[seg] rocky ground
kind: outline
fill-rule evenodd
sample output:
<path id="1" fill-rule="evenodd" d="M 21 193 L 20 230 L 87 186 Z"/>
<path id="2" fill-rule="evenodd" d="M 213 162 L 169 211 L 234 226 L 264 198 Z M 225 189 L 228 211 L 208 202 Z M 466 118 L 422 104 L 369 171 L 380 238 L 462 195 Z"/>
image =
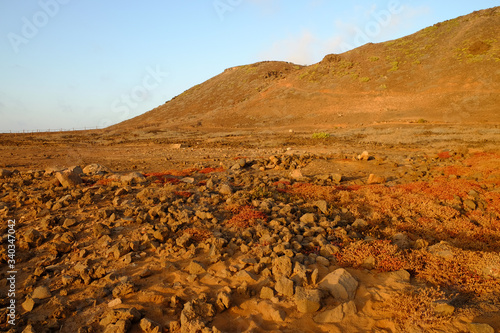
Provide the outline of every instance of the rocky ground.
<path id="1" fill-rule="evenodd" d="M 344 151 L 319 146 L 314 149 L 298 148 L 258 149 L 234 143 L 220 154 L 201 147 L 189 160 L 189 149 L 161 142 L 150 149 L 183 156 L 182 161 L 160 156 L 167 169 L 151 163 L 144 168 L 128 154 L 130 164 L 90 164 L 41 167 L 41 163 L 22 162 L 18 169 L 3 146 L 4 169 L 0 169 L 0 215 L 2 220 L 1 289 L 8 290 L 8 220 L 15 220 L 16 250 L 15 256 L 17 316 L 15 328 L 8 324 L 9 300 L 2 290 L 0 330 L 12 332 L 489 332 L 500 331 L 500 154 L 493 149 L 462 145 L 455 149 L 383 149 Z M 61 147 L 32 150 L 33 156 L 49 155 Z M 80 159 L 88 161 L 88 155 L 79 152 Z M 16 145 L 22 150 L 26 142 Z"/>

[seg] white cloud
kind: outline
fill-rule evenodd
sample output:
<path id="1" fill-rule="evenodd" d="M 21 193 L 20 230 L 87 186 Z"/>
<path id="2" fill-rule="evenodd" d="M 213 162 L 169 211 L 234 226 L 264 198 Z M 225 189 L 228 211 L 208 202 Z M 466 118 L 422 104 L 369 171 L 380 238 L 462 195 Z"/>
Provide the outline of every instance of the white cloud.
<path id="1" fill-rule="evenodd" d="M 356 6 L 353 17 L 340 19 L 332 23 L 337 33 L 326 38 L 320 38 L 308 30 L 302 30 L 300 34 L 277 41 L 267 50 L 261 53 L 260 58 L 268 60 L 279 60 L 288 61 L 300 64 L 311 64 L 319 61 L 326 55 L 332 53 L 342 53 L 350 49 L 358 47 L 369 42 L 378 42 L 401 37 L 401 31 L 410 31 L 420 17 L 429 13 L 430 9 L 424 6 L 415 7 L 406 4 L 399 7 L 399 12 L 391 13 L 388 8 L 372 6 L 368 7 Z"/>
<path id="2" fill-rule="evenodd" d="M 412 30 L 421 16 L 428 15 L 430 11 L 429 7 L 424 6 L 414 7 L 407 4 L 399 6 L 398 11 L 393 11 L 389 8 L 372 6 L 363 10 L 360 14 L 362 20 L 353 18 L 348 20 L 340 20 L 336 21 L 336 27 L 339 32 L 338 35 L 342 41 L 339 48 L 334 52 L 344 52 L 348 49 L 358 47 L 368 42 L 380 42 L 401 37 Z"/>
<path id="3" fill-rule="evenodd" d="M 297 36 L 291 36 L 287 39 L 275 42 L 269 50 L 262 52 L 261 57 L 268 60 L 277 60 L 288 61 L 299 64 L 310 64 L 316 50 L 321 41 L 313 35 L 310 31 L 304 30 Z"/>

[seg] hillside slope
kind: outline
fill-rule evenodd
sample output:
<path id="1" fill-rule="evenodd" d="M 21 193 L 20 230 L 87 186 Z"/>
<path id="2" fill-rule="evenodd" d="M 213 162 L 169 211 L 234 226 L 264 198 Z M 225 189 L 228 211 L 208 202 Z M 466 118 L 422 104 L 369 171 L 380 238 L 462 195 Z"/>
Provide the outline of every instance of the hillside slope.
<path id="1" fill-rule="evenodd" d="M 111 127 L 111 129 L 193 127 L 213 128 L 266 127 L 320 127 L 325 128 L 342 125 L 379 122 L 415 121 L 422 119 L 435 122 L 454 123 L 500 123 L 500 43 L 498 39 L 500 28 L 500 7 L 495 7 L 434 25 L 404 38 L 377 44 L 368 44 L 339 55 L 329 54 L 320 62 L 307 67 L 284 62 L 264 62 L 231 68 L 199 85 L 195 86 L 164 104 L 144 114 Z"/>

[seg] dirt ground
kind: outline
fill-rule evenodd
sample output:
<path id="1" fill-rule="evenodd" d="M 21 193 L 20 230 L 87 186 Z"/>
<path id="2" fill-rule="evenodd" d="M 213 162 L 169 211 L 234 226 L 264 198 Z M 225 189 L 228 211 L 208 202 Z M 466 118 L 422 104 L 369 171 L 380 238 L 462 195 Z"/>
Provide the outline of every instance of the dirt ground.
<path id="1" fill-rule="evenodd" d="M 2 296 L 0 330 L 7 332 L 491 332 L 500 331 L 500 129 L 499 125 L 475 126 L 400 123 L 340 128 L 291 129 L 280 128 L 223 132 L 219 130 L 136 131 L 127 133 L 99 131 L 0 135 L 0 211 L 3 246 L 0 256 Z M 357 281 L 352 295 L 346 300 L 324 285 L 323 280 L 346 269 L 347 281 Z M 9 260 L 16 260 L 16 327 L 11 326 L 7 321 Z M 7 220 L 16 220 L 16 258 L 10 258 Z M 79 181 L 65 185 L 56 172 L 81 165 L 82 172 L 72 168 Z M 85 171 L 84 167 L 95 163 L 105 167 L 105 172 Z"/>

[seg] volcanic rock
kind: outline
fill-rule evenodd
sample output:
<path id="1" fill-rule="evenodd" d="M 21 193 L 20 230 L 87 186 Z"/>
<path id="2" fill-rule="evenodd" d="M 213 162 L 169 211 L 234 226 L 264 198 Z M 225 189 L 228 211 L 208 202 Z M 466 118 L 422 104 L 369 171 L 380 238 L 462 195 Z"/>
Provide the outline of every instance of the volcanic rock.
<path id="1" fill-rule="evenodd" d="M 111 171 L 110 169 L 102 165 L 98 164 L 90 164 L 83 168 L 83 173 L 87 174 L 88 175 L 101 175 L 106 173 L 110 173 Z"/>
<path id="2" fill-rule="evenodd" d="M 49 288 L 45 286 L 38 286 L 33 292 L 31 296 L 34 299 L 38 299 L 42 300 L 48 298 L 50 298 L 52 295 Z"/>
<path id="3" fill-rule="evenodd" d="M 342 321 L 348 315 L 357 313 L 356 306 L 353 301 L 349 301 L 338 306 L 333 309 L 325 311 L 319 314 L 314 317 L 314 321 L 321 324 L 334 323 L 338 323 Z"/>
<path id="4" fill-rule="evenodd" d="M 67 188 L 74 187 L 82 183 L 82 180 L 78 174 L 74 172 L 68 171 L 64 171 L 62 172 L 57 172 L 56 175 L 57 180 L 58 180 L 63 187 Z"/>
<path id="5" fill-rule="evenodd" d="M 312 289 L 314 290 L 309 290 L 302 287 L 297 287 L 295 294 L 295 303 L 299 312 L 306 313 L 311 313 L 315 312 L 319 310 L 321 306 L 321 302 L 322 294 L 320 290 Z"/>
<path id="6" fill-rule="evenodd" d="M 386 178 L 378 175 L 372 174 L 370 174 L 368 178 L 367 184 L 371 185 L 372 184 L 382 184 L 386 182 Z"/>
<path id="7" fill-rule="evenodd" d="M 335 299 L 342 302 L 346 302 L 353 299 L 355 295 L 358 284 L 357 280 L 348 272 L 344 269 L 340 268 L 324 277 L 322 281 L 319 283 L 319 287 L 324 290 L 329 292 Z"/>
<path id="8" fill-rule="evenodd" d="M 275 290 L 279 293 L 285 296 L 289 296 L 289 297 L 293 296 L 294 292 L 294 282 L 291 280 L 283 276 L 281 276 L 277 281 L 275 286 Z"/>

